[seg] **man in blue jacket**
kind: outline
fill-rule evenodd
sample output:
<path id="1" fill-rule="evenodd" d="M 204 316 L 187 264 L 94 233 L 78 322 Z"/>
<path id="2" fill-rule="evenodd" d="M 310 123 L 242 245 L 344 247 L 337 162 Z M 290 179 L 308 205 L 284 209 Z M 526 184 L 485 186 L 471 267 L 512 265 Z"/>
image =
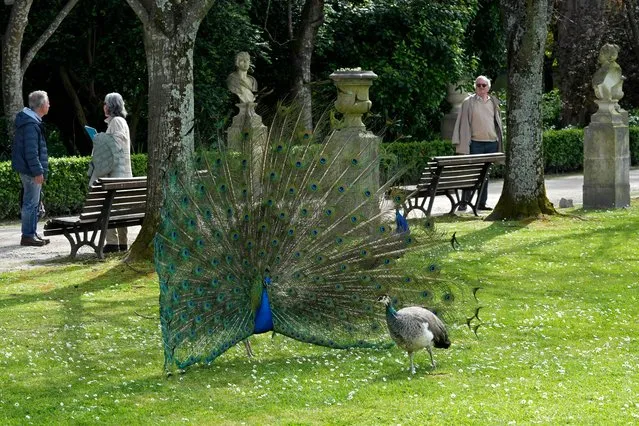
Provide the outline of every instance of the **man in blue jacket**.
<path id="1" fill-rule="evenodd" d="M 20 174 L 24 193 L 21 213 L 22 229 L 21 246 L 43 246 L 49 243 L 49 239 L 43 239 L 37 232 L 37 227 L 41 190 L 48 173 L 48 159 L 47 148 L 42 117 L 48 113 L 50 104 L 47 93 L 43 91 L 35 91 L 29 94 L 28 100 L 29 106 L 17 114 L 15 121 L 15 134 L 12 149 L 12 168 Z"/>

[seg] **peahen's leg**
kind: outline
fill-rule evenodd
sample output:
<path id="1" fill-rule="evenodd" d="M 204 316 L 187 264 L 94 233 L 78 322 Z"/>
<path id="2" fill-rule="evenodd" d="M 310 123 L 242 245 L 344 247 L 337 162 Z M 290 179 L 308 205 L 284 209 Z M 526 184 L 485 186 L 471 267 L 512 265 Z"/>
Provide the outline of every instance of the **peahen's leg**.
<path id="1" fill-rule="evenodd" d="M 431 346 L 426 346 L 426 348 L 430 356 L 431 360 L 431 364 L 432 368 L 435 368 L 436 365 L 433 357 L 432 350 Z"/>
<path id="2" fill-rule="evenodd" d="M 247 356 L 250 358 L 252 358 L 254 356 L 250 342 L 247 337 L 247 339 L 244 340 L 244 344 L 247 352 Z"/>
<path id="3" fill-rule="evenodd" d="M 410 370 L 412 374 L 415 374 L 415 370 L 413 356 L 414 358 L 414 352 L 409 352 L 410 366 Z"/>

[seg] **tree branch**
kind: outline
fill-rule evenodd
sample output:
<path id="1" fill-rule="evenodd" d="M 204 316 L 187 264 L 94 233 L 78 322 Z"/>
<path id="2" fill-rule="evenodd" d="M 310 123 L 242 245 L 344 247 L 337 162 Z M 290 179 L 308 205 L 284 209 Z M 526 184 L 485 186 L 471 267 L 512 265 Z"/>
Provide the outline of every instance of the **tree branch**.
<path id="1" fill-rule="evenodd" d="M 63 8 L 45 31 L 31 48 L 25 55 L 21 64 L 21 71 L 23 75 L 37 53 L 53 34 L 72 9 L 73 9 L 79 0 L 69 0 Z"/>
<path id="2" fill-rule="evenodd" d="M 181 19 L 177 24 L 180 28 L 182 32 L 191 32 L 187 29 L 195 25 L 199 26 L 215 2 L 215 0 L 190 0 L 183 6 L 182 11 Z"/>
<path id="3" fill-rule="evenodd" d="M 627 19 L 632 33 L 632 43 L 633 51 L 639 60 L 639 29 L 636 17 L 635 10 L 635 2 L 631 0 L 622 0 L 625 7 Z"/>
<path id="4" fill-rule="evenodd" d="M 126 0 L 126 1 L 143 25 L 144 26 L 148 26 L 150 19 L 150 15 L 147 8 L 138 0 Z"/>

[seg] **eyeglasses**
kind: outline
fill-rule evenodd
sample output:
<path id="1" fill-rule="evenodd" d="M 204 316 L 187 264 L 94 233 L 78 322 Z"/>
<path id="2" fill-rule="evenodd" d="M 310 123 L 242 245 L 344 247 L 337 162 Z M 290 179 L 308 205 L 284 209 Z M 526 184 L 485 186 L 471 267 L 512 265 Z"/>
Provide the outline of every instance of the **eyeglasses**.
<path id="1" fill-rule="evenodd" d="M 479 87 L 484 88 L 488 86 L 487 84 L 483 83 L 478 83 L 477 82 L 476 87 Z"/>

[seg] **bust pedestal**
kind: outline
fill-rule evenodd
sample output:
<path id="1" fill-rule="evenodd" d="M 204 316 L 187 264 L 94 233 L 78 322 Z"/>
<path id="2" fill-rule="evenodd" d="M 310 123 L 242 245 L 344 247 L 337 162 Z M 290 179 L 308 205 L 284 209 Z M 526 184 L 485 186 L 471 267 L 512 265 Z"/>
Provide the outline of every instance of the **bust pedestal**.
<path id="1" fill-rule="evenodd" d="M 239 103 L 235 105 L 239 108 L 239 113 L 233 117 L 232 124 L 227 131 L 227 146 L 230 151 L 244 151 L 248 148 L 246 144 L 250 143 L 254 149 L 262 149 L 266 141 L 267 131 L 267 127 L 263 124 L 262 119 L 255 111 L 256 103 L 250 102 L 246 103 Z"/>
<path id="2" fill-rule="evenodd" d="M 627 112 L 618 109 L 618 104 L 604 101 L 596 101 L 599 105 L 599 111 L 593 115 L 590 125 L 584 131 L 584 166 L 583 209 L 622 208 L 630 205 L 629 169 L 630 165 L 629 142 L 629 132 L 627 122 Z"/>

